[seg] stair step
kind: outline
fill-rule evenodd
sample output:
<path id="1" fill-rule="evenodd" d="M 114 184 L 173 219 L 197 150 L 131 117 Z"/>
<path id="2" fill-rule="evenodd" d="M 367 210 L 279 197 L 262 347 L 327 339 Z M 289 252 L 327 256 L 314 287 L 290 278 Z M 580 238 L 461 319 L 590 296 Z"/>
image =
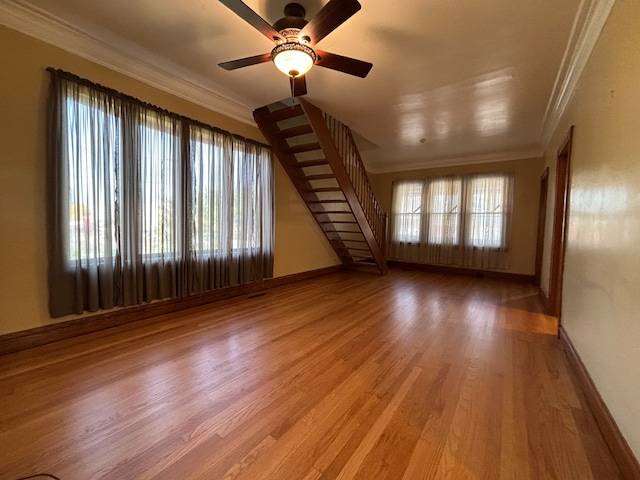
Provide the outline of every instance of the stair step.
<path id="1" fill-rule="evenodd" d="M 338 203 L 347 203 L 347 199 L 343 200 L 329 199 L 331 200 L 310 200 L 306 202 L 310 204 L 311 204 Z"/>
<path id="2" fill-rule="evenodd" d="M 356 243 L 362 243 L 368 246 L 366 242 L 367 241 L 362 240 L 350 239 L 340 237 L 340 235 L 335 235 L 342 233 L 362 235 L 360 232 L 346 231 L 348 232 L 342 231 L 328 231 L 324 230 L 328 237 L 329 236 L 335 236 L 335 239 L 340 240 L 345 242 Z M 348 249 L 357 249 L 357 247 L 345 247 Z"/>
<path id="3" fill-rule="evenodd" d="M 307 189 L 304 191 L 311 192 L 340 192 L 343 190 L 339 187 L 324 187 L 320 188 L 315 188 Z"/>
<path id="4" fill-rule="evenodd" d="M 315 166 L 328 165 L 328 163 L 326 159 L 319 159 L 315 160 L 309 160 L 290 163 L 290 166 L 300 168 L 310 167 Z"/>
<path id="5" fill-rule="evenodd" d="M 302 135 L 313 133 L 312 126 L 307 124 L 302 125 L 285 129 L 274 132 L 275 135 L 281 138 L 289 138 Z"/>
<path id="6" fill-rule="evenodd" d="M 306 180 L 315 180 L 328 179 L 332 179 L 336 178 L 335 175 L 331 174 L 319 174 L 315 175 L 309 175 L 302 177 Z"/>
<path id="7" fill-rule="evenodd" d="M 353 221 L 320 221 L 317 223 L 322 224 L 356 224 L 357 226 L 357 222 Z"/>
<path id="8" fill-rule="evenodd" d="M 337 214 L 348 215 L 352 215 L 352 213 L 350 210 L 344 211 L 324 210 L 320 211 L 313 211 L 314 214 Z"/>
<path id="9" fill-rule="evenodd" d="M 288 107 L 264 114 L 263 118 L 270 123 L 274 123 L 283 120 L 295 117 L 304 115 L 303 108 L 299 105 L 295 105 L 297 106 Z"/>
<path id="10" fill-rule="evenodd" d="M 293 154 L 307 152 L 315 150 L 320 150 L 320 144 L 317 142 L 312 142 L 314 143 L 302 144 L 303 145 L 290 146 L 284 149 L 286 153 Z M 298 162 L 301 163 L 303 162 Z"/>

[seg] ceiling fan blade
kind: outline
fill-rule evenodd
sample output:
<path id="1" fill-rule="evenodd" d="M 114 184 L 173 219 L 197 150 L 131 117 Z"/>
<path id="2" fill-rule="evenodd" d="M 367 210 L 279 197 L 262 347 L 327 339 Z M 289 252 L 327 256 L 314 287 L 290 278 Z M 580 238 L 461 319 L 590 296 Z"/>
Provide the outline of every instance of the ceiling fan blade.
<path id="1" fill-rule="evenodd" d="M 263 54 L 254 56 L 221 63 L 219 63 L 219 66 L 227 70 L 232 70 L 248 66 L 266 62 L 270 61 L 271 57 L 270 53 Z"/>
<path id="2" fill-rule="evenodd" d="M 301 31 L 299 35 L 300 38 L 306 36 L 310 38 L 310 45 L 314 45 L 317 43 L 357 12 L 361 7 L 360 3 L 356 0 L 330 0 Z"/>
<path id="3" fill-rule="evenodd" d="M 290 77 L 290 82 L 292 97 L 296 97 L 306 95 L 307 93 L 306 79 L 305 76 L 299 76 L 297 77 Z"/>
<path id="4" fill-rule="evenodd" d="M 273 41 L 278 40 L 283 40 L 283 38 L 278 31 L 275 30 L 269 23 L 244 3 L 240 0 L 218 0 L 244 20 L 251 25 L 268 38 Z"/>
<path id="5" fill-rule="evenodd" d="M 315 65 L 335 70 L 362 78 L 367 76 L 373 65 L 371 63 L 331 53 L 318 50 L 314 50 L 318 56 L 318 58 Z"/>

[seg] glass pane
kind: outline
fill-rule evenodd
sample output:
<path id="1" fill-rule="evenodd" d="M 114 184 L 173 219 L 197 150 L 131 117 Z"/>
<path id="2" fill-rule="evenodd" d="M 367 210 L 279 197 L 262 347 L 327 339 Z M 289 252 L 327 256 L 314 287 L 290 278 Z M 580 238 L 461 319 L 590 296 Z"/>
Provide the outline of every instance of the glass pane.
<path id="1" fill-rule="evenodd" d="M 429 185 L 429 226 L 428 230 L 429 242 L 433 244 L 438 244 L 455 245 L 459 244 L 460 228 L 460 214 L 461 180 L 458 178 L 445 178 L 431 181 Z"/>
<path id="2" fill-rule="evenodd" d="M 468 241 L 471 246 L 478 247 L 500 248 L 504 242 L 503 235 L 506 209 L 505 200 L 507 185 L 507 179 L 503 176 L 482 176 L 474 178 L 470 183 L 471 207 Z"/>
<path id="3" fill-rule="evenodd" d="M 118 164 L 117 159 L 120 150 L 119 139 L 120 121 L 116 116 L 108 112 L 72 98 L 67 98 L 67 136 L 68 170 L 69 260 L 93 261 L 110 256 L 115 256 L 117 250 L 115 220 L 115 197 L 118 179 L 116 169 Z"/>
<path id="4" fill-rule="evenodd" d="M 393 240 L 400 242 L 420 242 L 421 211 L 423 184 L 422 182 L 404 182 L 393 185 L 395 189 L 394 196 L 394 223 Z"/>
<path id="5" fill-rule="evenodd" d="M 144 124 L 139 127 L 140 143 L 141 206 L 142 244 L 141 254 L 146 255 L 153 255 L 174 256 L 178 249 L 178 212 L 176 211 L 179 173 L 178 169 L 179 139 L 172 131 L 172 121 L 152 116 Z"/>

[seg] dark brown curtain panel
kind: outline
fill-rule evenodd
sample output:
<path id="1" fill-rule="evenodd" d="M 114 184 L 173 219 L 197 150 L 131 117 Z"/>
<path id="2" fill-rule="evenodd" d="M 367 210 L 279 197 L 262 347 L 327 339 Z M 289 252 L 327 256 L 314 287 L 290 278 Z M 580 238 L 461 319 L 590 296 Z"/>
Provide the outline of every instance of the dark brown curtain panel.
<path id="1" fill-rule="evenodd" d="M 270 148 L 158 108 L 62 71 L 51 70 L 48 129 L 47 208 L 49 263 L 49 303 L 51 317 L 143 303 L 158 299 L 180 297 L 205 292 L 212 289 L 258 281 L 273 275 L 274 209 L 273 161 Z"/>

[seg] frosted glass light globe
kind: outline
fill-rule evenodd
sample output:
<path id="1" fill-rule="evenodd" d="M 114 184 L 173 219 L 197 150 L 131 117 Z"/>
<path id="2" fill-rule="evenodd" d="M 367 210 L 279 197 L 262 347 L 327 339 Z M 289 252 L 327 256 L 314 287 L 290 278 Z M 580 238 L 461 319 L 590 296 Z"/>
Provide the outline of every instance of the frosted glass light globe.
<path id="1" fill-rule="evenodd" d="M 285 74 L 291 77 L 298 77 L 306 74 L 313 66 L 317 58 L 315 53 L 309 46 L 294 42 L 289 42 L 276 46 L 271 53 L 272 60 L 277 68 Z"/>

